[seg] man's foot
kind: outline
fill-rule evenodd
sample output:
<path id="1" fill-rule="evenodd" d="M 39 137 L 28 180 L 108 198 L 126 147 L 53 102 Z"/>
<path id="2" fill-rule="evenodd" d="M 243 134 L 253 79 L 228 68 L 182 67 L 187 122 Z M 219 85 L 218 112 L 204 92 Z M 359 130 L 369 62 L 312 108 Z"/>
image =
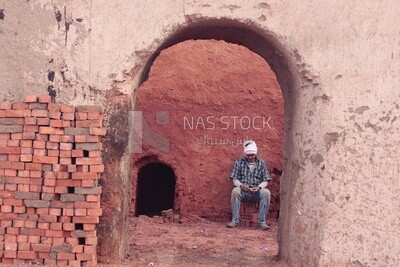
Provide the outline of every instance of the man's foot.
<path id="1" fill-rule="evenodd" d="M 238 224 L 233 222 L 231 222 L 227 224 L 227 227 L 230 228 L 236 228 L 234 227 L 238 226 Z"/>
<path id="2" fill-rule="evenodd" d="M 270 228 L 266 223 L 259 223 L 258 226 L 261 230 L 266 230 Z"/>

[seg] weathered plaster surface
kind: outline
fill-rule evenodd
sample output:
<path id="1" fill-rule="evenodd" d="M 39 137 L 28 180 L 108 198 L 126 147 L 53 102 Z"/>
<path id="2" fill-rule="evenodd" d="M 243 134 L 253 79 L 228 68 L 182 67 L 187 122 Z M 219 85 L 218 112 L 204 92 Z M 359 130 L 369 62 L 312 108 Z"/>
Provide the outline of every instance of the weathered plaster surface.
<path id="1" fill-rule="evenodd" d="M 154 1 L 84 1 L 5 0 L 0 3 L 0 100 L 19 101 L 28 93 L 53 93 L 57 102 L 79 104 L 98 104 L 111 105 L 106 114 L 106 122 L 111 134 L 107 146 L 115 157 L 110 159 L 108 167 L 121 171 L 113 180 L 129 188 L 130 179 L 127 147 L 115 144 L 127 144 L 127 135 L 114 121 L 121 109 L 130 110 L 145 63 L 160 45 L 177 30 L 201 20 L 216 18 L 231 19 L 255 27 L 278 40 L 286 50 L 293 65 L 288 66 L 298 78 L 284 93 L 288 105 L 285 150 L 287 161 L 281 185 L 282 204 L 279 236 L 281 256 L 289 261 L 306 264 L 332 264 L 395 265 L 400 261 L 399 162 L 400 73 L 400 27 L 397 20 L 400 15 L 400 6 L 396 0 L 340 1 L 295 0 L 243 1 Z M 123 222 L 130 198 L 115 192 L 113 201 L 120 202 L 121 211 L 108 209 L 104 218 L 114 218 L 110 226 L 121 224 L 105 241 L 123 244 Z M 103 260 L 115 261 L 124 252 L 122 245 L 104 256 Z M 110 192 L 118 191 L 110 185 Z"/>

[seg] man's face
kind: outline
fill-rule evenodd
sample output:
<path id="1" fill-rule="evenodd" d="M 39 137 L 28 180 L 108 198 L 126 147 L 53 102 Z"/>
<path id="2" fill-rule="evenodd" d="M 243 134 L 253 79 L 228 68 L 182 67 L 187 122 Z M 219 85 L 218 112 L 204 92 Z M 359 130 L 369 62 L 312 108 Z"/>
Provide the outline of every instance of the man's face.
<path id="1" fill-rule="evenodd" d="M 251 163 L 255 161 L 256 157 L 256 154 L 246 154 L 246 157 L 247 161 Z"/>

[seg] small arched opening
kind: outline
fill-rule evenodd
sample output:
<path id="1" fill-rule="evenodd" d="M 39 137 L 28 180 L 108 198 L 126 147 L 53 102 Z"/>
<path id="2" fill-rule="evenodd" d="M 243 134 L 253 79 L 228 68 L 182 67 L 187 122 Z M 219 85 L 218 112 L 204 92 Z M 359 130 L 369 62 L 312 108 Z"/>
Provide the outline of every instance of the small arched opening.
<path id="1" fill-rule="evenodd" d="M 136 216 L 143 215 L 152 216 L 157 215 L 161 215 L 161 211 L 171 209 L 174 207 L 174 200 L 176 179 L 175 174 L 172 168 L 164 163 L 157 162 L 153 162 L 141 167 L 138 171 L 137 199 Z"/>

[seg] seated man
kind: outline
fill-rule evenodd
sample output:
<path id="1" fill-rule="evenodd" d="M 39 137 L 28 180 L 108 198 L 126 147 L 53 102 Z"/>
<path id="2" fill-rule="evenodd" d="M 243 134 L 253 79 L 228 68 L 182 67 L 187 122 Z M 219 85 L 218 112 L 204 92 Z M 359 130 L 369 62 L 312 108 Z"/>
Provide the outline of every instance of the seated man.
<path id="1" fill-rule="evenodd" d="M 251 140 L 244 142 L 244 152 L 245 156 L 235 161 L 230 177 L 233 181 L 235 187 L 232 191 L 231 195 L 231 199 L 232 221 L 226 227 L 233 228 L 239 225 L 239 214 L 241 201 L 259 201 L 258 227 L 264 230 L 268 229 L 269 227 L 266 223 L 265 219 L 270 205 L 270 199 L 271 195 L 269 190 L 266 188 L 270 179 L 271 181 L 265 162 L 261 159 L 257 157 L 257 146 L 255 142 Z"/>

